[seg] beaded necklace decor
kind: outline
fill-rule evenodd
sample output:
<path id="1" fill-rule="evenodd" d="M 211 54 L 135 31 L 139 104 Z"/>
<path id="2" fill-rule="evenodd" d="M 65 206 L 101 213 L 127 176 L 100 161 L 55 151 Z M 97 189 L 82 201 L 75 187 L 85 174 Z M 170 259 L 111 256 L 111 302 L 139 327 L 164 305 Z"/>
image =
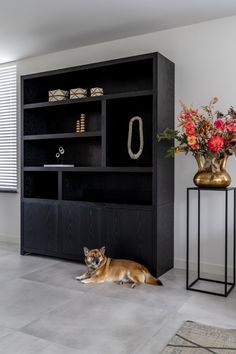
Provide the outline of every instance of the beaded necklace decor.
<path id="1" fill-rule="evenodd" d="M 128 138 L 127 146 L 129 155 L 131 158 L 132 159 L 138 159 L 141 155 L 143 151 L 144 142 L 143 129 L 143 123 L 142 118 L 138 116 L 134 116 L 134 117 L 130 119 L 129 123 Z M 139 143 L 140 141 L 139 149 L 137 153 L 133 153 L 132 148 L 131 150 L 132 137 L 133 129 L 133 125 L 134 121 L 138 121 L 139 127 Z"/>

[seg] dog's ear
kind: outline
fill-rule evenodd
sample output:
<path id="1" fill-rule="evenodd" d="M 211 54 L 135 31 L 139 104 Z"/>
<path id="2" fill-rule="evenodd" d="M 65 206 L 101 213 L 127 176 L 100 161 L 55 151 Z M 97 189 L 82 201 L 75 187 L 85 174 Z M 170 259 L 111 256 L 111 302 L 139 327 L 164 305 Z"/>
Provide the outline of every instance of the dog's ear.
<path id="1" fill-rule="evenodd" d="M 105 247 L 104 245 L 101 249 L 100 247 L 100 251 L 103 256 L 105 253 Z"/>
<path id="2" fill-rule="evenodd" d="M 86 247 L 83 247 L 85 257 L 86 256 L 87 256 L 89 251 L 90 250 Z"/>

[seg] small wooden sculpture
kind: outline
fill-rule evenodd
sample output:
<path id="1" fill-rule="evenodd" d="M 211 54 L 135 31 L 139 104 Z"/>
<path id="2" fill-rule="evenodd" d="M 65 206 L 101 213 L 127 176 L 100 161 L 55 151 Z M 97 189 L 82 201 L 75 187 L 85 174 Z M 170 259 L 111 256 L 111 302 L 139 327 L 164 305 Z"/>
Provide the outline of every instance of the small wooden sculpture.
<path id="1" fill-rule="evenodd" d="M 80 120 L 79 118 L 76 122 L 76 133 L 79 133 L 80 131 Z"/>
<path id="2" fill-rule="evenodd" d="M 85 114 L 81 114 L 80 119 L 80 132 L 85 132 Z"/>
<path id="3" fill-rule="evenodd" d="M 76 133 L 83 132 L 85 132 L 85 114 L 82 113 L 80 116 L 80 120 L 79 118 L 76 122 Z"/>

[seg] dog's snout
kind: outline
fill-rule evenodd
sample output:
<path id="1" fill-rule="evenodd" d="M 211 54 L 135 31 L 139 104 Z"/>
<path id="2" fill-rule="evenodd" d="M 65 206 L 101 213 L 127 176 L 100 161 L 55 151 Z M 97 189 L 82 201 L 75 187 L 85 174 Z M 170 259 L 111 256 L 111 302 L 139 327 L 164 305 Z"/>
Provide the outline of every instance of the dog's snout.
<path id="1" fill-rule="evenodd" d="M 95 258 L 94 261 L 97 266 L 99 263 L 99 258 Z"/>

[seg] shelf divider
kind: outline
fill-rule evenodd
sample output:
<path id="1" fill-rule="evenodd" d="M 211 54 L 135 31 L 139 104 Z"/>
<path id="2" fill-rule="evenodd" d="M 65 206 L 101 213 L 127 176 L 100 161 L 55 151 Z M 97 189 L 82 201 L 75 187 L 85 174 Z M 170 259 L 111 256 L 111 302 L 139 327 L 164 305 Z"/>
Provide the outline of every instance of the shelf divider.
<path id="1" fill-rule="evenodd" d="M 102 135 L 101 153 L 101 163 L 102 167 L 106 167 L 106 148 L 107 144 L 106 143 L 107 139 L 106 132 L 106 101 L 104 100 L 102 100 L 102 106 L 101 117 Z"/>

